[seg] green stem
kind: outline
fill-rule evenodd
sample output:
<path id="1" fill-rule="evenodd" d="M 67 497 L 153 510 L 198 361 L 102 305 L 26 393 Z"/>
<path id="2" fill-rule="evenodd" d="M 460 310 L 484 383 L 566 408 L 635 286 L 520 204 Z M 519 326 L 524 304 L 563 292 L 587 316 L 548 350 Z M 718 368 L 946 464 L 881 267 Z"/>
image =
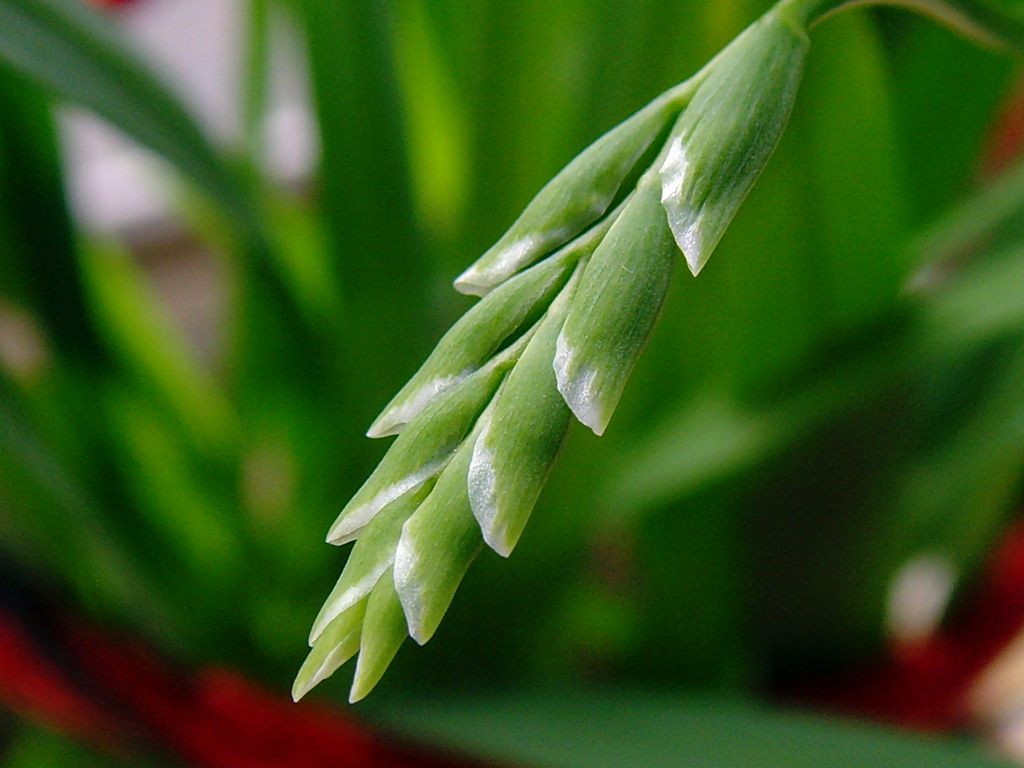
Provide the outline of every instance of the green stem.
<path id="1" fill-rule="evenodd" d="M 1024 11 L 1000 0 L 780 0 L 776 6 L 776 11 L 788 16 L 805 27 L 810 27 L 833 13 L 855 7 L 874 6 L 900 7 L 931 17 L 961 33 L 978 40 L 1003 47 L 1013 46 L 1024 47 Z"/>

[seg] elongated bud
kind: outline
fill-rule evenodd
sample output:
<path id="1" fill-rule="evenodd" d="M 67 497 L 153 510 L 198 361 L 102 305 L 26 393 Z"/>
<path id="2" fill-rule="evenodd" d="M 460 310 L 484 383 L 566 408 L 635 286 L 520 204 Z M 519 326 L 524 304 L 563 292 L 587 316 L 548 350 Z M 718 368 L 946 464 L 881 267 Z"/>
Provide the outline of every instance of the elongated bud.
<path id="1" fill-rule="evenodd" d="M 374 588 L 368 599 L 361 635 L 358 659 L 349 698 L 350 704 L 359 701 L 370 693 L 383 676 L 404 640 L 408 637 L 405 617 L 395 589 L 391 571 L 387 570 Z"/>
<path id="2" fill-rule="evenodd" d="M 692 92 L 689 84 L 685 83 L 667 92 L 636 114 L 597 140 L 572 161 L 540 191 L 501 239 L 455 281 L 456 290 L 466 294 L 483 295 L 522 269 L 571 239 L 607 212 L 644 154 L 686 102 Z"/>
<path id="3" fill-rule="evenodd" d="M 553 364 L 558 390 L 576 417 L 598 435 L 603 434 L 638 357 L 651 331 L 667 292 L 677 256 L 676 246 L 659 200 L 659 189 L 654 177 L 650 174 L 642 180 L 633 198 L 595 252 L 585 270 L 557 342 Z"/>
<path id="4" fill-rule="evenodd" d="M 339 615 L 370 593 L 384 573 L 390 570 L 394 560 L 395 550 L 404 523 L 430 492 L 434 482 L 430 481 L 394 501 L 379 512 L 362 531 L 350 554 L 340 578 L 324 604 L 312 627 L 309 641 L 312 645 L 328 625 Z"/>
<path id="5" fill-rule="evenodd" d="M 319 637 L 301 667 L 292 688 L 292 699 L 297 702 L 319 683 L 331 675 L 356 654 L 359 649 L 363 622 L 367 601 L 363 598 L 333 620 L 329 624 Z"/>
<path id="6" fill-rule="evenodd" d="M 342 511 L 331 528 L 327 538 L 328 543 L 343 544 L 354 539 L 359 533 L 384 507 L 427 482 L 443 469 L 491 397 L 514 360 L 514 355 L 504 355 L 461 382 L 458 386 L 424 410 L 397 439 L 376 469 Z"/>
<path id="7" fill-rule="evenodd" d="M 496 397 L 491 414 L 475 444 L 468 474 L 469 499 L 486 543 L 502 556 L 508 557 L 519 539 L 542 489 L 565 436 L 572 415 L 557 388 L 552 365 L 557 339 L 564 322 L 576 277 L 552 306 Z"/>
<path id="8" fill-rule="evenodd" d="M 405 524 L 397 549 L 394 566 L 394 582 L 407 620 L 409 635 L 421 646 L 432 637 L 448 608 L 461 581 L 482 545 L 480 529 L 473 515 L 468 497 L 467 478 L 474 444 L 489 416 L 486 412 L 471 437 L 467 439 L 439 478 L 431 494 Z"/>
<path id="9" fill-rule="evenodd" d="M 565 282 L 578 261 L 590 255 L 609 228 L 603 222 L 595 226 L 549 258 L 511 279 L 485 297 L 465 314 L 444 336 L 421 368 L 388 405 L 369 430 L 368 437 L 380 437 L 397 433 L 428 404 L 484 364 L 501 344 L 519 329 L 539 316 Z"/>
<path id="10" fill-rule="evenodd" d="M 753 24 L 721 54 L 673 129 L 668 153 L 661 168 L 662 200 L 675 239 L 694 275 L 701 271 L 778 144 L 787 123 L 796 97 L 809 42 L 805 32 L 794 22 L 773 12 Z"/>

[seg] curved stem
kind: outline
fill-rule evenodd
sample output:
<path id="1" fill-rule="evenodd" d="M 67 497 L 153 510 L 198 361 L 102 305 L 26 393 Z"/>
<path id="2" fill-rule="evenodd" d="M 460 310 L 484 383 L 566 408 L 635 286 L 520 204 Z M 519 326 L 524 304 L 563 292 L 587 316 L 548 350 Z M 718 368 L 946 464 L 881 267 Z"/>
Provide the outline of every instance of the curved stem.
<path id="1" fill-rule="evenodd" d="M 869 6 L 885 6 L 900 7 L 929 16 L 970 37 L 985 43 L 1003 46 L 1014 45 L 1021 47 L 1024 43 L 1024 13 L 1001 7 L 992 0 L 780 0 L 775 9 L 806 27 L 810 27 L 832 14 L 849 8 Z"/>

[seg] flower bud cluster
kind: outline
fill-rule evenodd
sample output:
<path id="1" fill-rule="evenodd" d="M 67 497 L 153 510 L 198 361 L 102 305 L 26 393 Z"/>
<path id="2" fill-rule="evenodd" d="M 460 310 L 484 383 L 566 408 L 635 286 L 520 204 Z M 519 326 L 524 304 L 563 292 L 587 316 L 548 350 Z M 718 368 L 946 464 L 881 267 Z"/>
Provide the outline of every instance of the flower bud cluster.
<path id="1" fill-rule="evenodd" d="M 422 645 L 432 637 L 472 561 L 484 545 L 507 558 L 518 542 L 574 416 L 598 435 L 604 433 L 665 299 L 680 251 L 695 276 L 703 267 L 776 146 L 792 108 L 808 44 L 804 30 L 783 14 L 770 12 L 741 35 L 697 76 L 669 91 L 588 147 L 539 192 L 504 236 L 455 281 L 459 291 L 483 297 L 440 341 L 433 353 L 369 428 L 369 437 L 399 435 L 382 461 L 340 514 L 327 535 L 330 543 L 356 542 L 343 573 L 316 620 L 310 636 L 311 650 L 292 691 L 296 700 L 358 653 L 351 700 L 359 700 L 374 688 L 407 635 Z"/>

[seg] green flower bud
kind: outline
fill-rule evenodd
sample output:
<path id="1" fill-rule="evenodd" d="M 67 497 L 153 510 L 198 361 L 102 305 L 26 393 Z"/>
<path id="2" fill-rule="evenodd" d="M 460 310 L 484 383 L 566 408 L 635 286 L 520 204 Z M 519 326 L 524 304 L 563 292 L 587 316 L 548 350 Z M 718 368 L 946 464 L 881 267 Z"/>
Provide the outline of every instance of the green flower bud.
<path id="1" fill-rule="evenodd" d="M 575 416 L 598 435 L 603 433 L 620 398 L 629 375 L 651 331 L 668 289 L 677 255 L 676 246 L 659 200 L 659 190 L 653 175 L 647 175 L 641 181 L 634 196 L 595 252 L 585 270 L 557 342 L 553 365 L 558 389 Z"/>
<path id="2" fill-rule="evenodd" d="M 466 294 L 483 295 L 522 269 L 571 239 L 606 213 L 644 154 L 690 97 L 693 85 L 687 81 L 667 92 L 636 114 L 597 140 L 573 160 L 540 191 L 501 239 L 455 281 L 456 290 Z"/>
<path id="3" fill-rule="evenodd" d="M 461 581 L 482 545 L 480 529 L 473 515 L 468 497 L 467 478 L 474 443 L 489 416 L 489 411 L 482 417 L 472 436 L 464 442 L 455 457 L 440 476 L 432 492 L 416 512 L 405 523 L 397 548 L 394 565 L 394 582 L 407 620 L 409 634 L 421 646 L 432 637 L 448 608 Z"/>
<path id="4" fill-rule="evenodd" d="M 428 495 L 433 485 L 432 480 L 385 506 L 364 528 L 350 554 L 340 578 L 324 604 L 312 627 L 309 641 L 312 645 L 328 625 L 339 615 L 370 593 L 384 573 L 390 570 L 394 559 L 395 549 L 404 523 Z"/>
<path id="5" fill-rule="evenodd" d="M 362 630 L 358 659 L 349 698 L 350 703 L 354 703 L 366 697 L 383 676 L 407 635 L 406 620 L 395 589 L 391 571 L 387 570 L 374 588 L 368 599 Z"/>
<path id="6" fill-rule="evenodd" d="M 369 430 L 368 437 L 380 437 L 397 433 L 428 404 L 481 366 L 515 332 L 540 315 L 563 285 L 577 262 L 591 254 L 610 226 L 602 221 L 554 255 L 510 280 L 485 297 L 465 314 L 445 335 L 421 368 L 388 405 Z"/>
<path id="7" fill-rule="evenodd" d="M 508 369 L 514 362 L 519 350 L 515 346 L 463 381 L 450 392 L 423 410 L 397 439 L 376 469 L 338 516 L 327 537 L 328 543 L 343 544 L 353 540 L 359 533 L 384 507 L 427 482 L 444 468 L 480 413 L 491 398 Z"/>
<path id="8" fill-rule="evenodd" d="M 673 235 L 694 276 L 700 272 L 774 151 L 787 124 L 797 92 L 809 43 L 804 29 L 784 15 L 769 13 L 749 27 L 710 66 L 710 71 L 672 131 L 668 153 L 661 168 L 662 200 Z"/>
<path id="9" fill-rule="evenodd" d="M 346 662 L 354 656 L 359 649 L 362 627 L 368 600 L 362 599 L 331 621 L 317 639 L 298 673 L 292 689 L 293 700 L 297 702 L 319 683 L 331 675 Z"/>
<path id="10" fill-rule="evenodd" d="M 495 399 L 490 416 L 476 441 L 468 473 L 468 483 L 470 504 L 487 544 L 502 556 L 508 557 L 518 541 L 544 485 L 567 431 L 571 415 L 558 390 L 551 362 L 577 278 L 574 278 L 552 306 Z"/>

